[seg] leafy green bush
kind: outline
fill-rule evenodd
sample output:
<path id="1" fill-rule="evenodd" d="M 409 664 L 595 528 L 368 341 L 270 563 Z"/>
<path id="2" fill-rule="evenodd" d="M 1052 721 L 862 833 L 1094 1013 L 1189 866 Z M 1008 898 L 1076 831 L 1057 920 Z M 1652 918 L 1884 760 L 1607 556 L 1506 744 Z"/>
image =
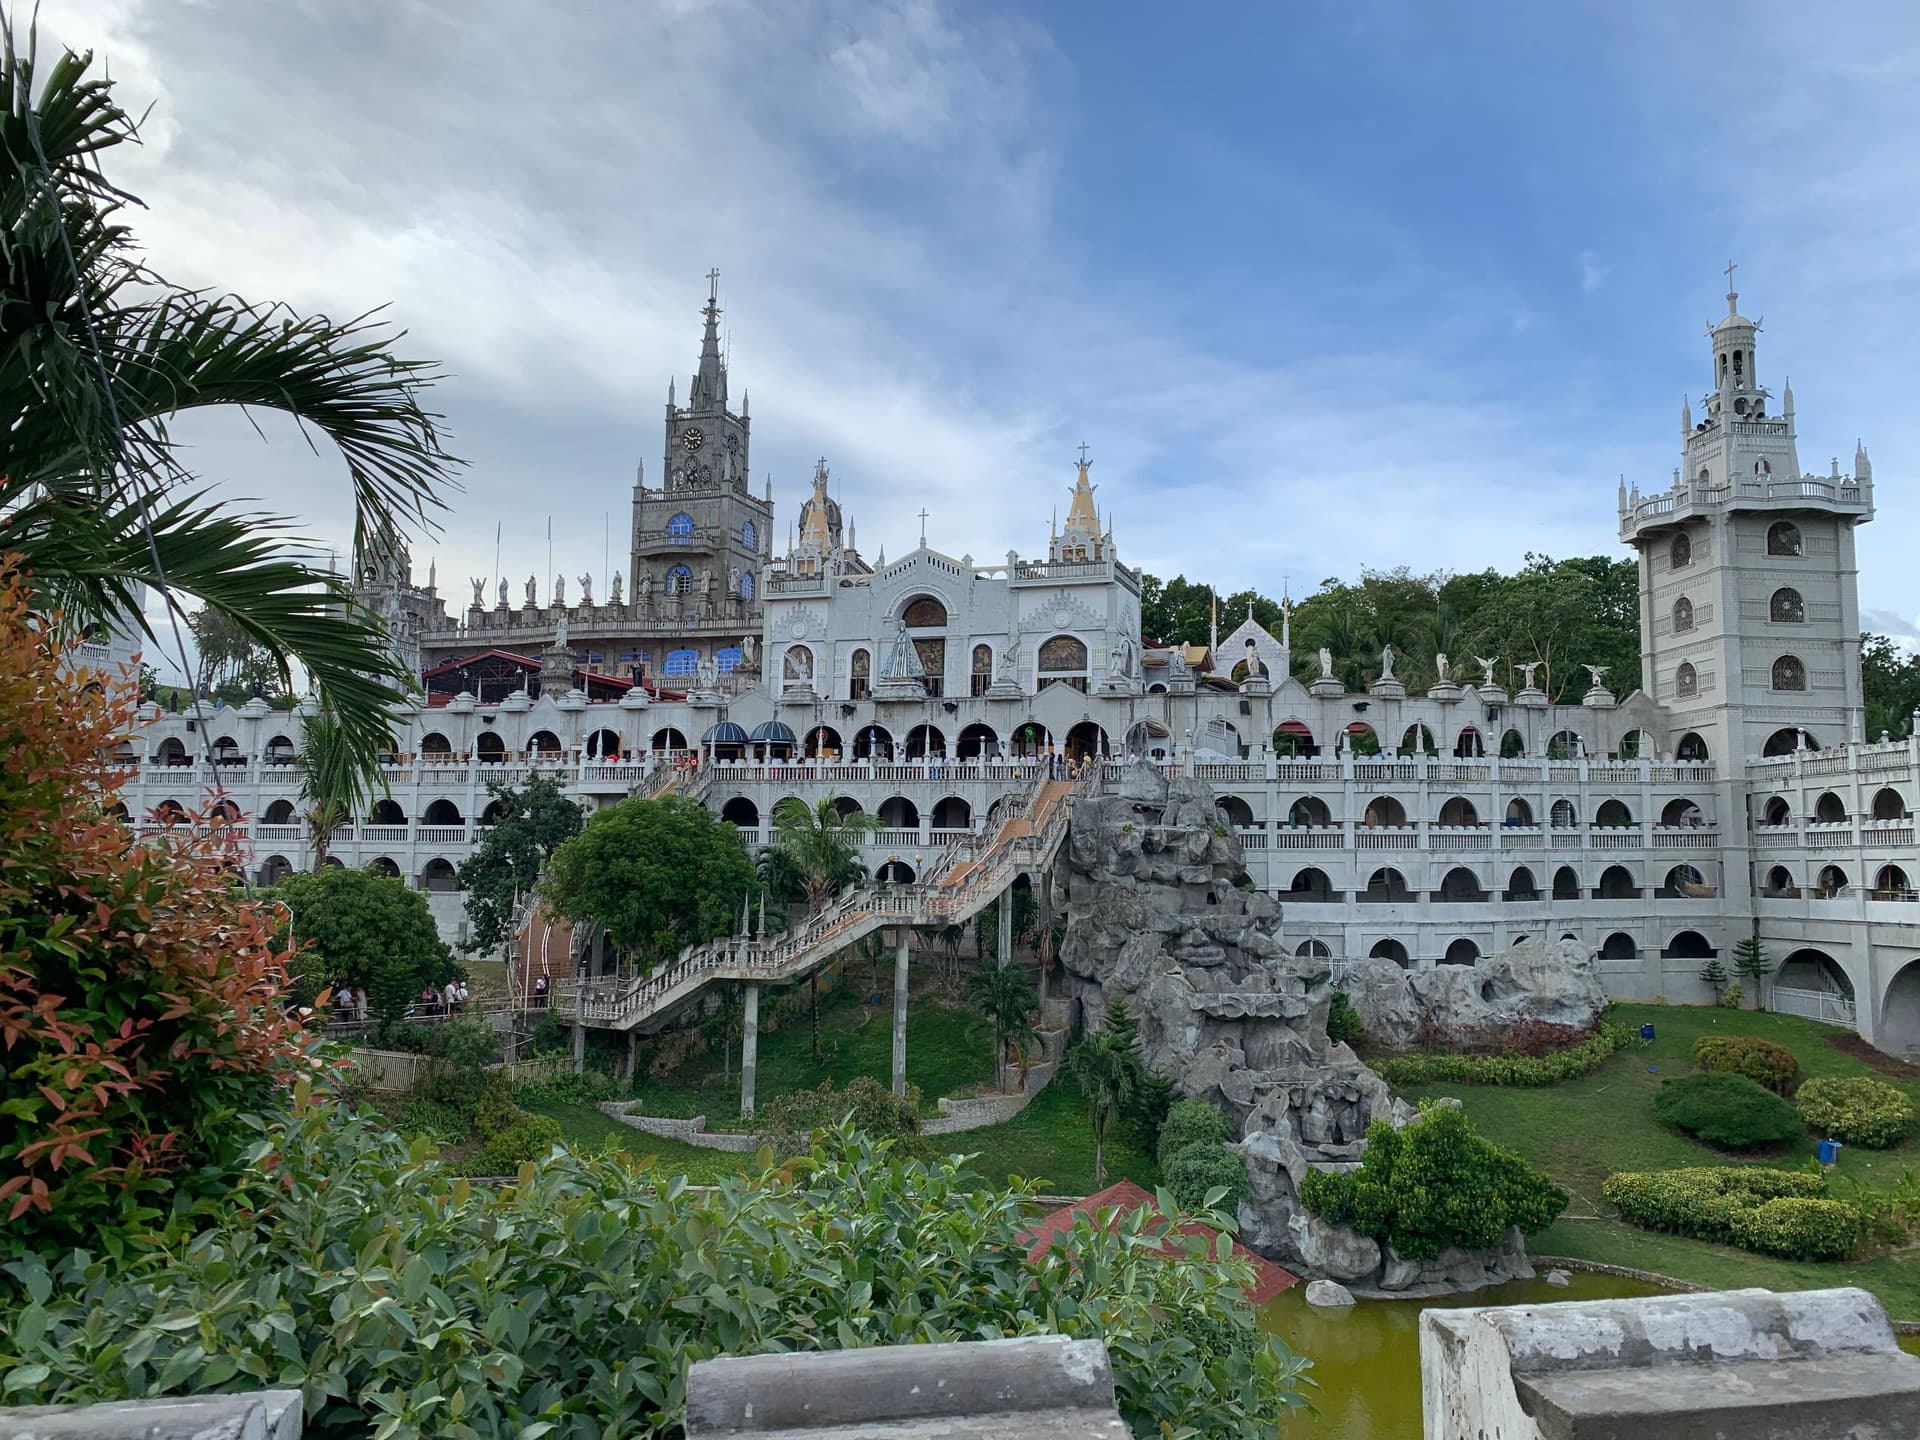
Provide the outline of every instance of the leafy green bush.
<path id="1" fill-rule="evenodd" d="M 1700 1071 L 1736 1073 L 1750 1079 L 1783 1096 L 1792 1094 L 1800 1074 L 1799 1062 L 1791 1050 L 1774 1042 L 1752 1035 L 1703 1035 L 1696 1040 L 1692 1049 L 1692 1061 Z"/>
<path id="2" fill-rule="evenodd" d="M 521 1119 L 494 1132 L 464 1168 L 471 1174 L 492 1176 L 515 1175 L 523 1163 L 544 1157 L 561 1137 L 562 1132 L 557 1122 L 548 1116 L 523 1113 Z"/>
<path id="3" fill-rule="evenodd" d="M 1747 1249 L 1797 1260 L 1844 1260 L 1853 1256 L 1864 1232 L 1864 1220 L 1858 1208 L 1836 1199 L 1781 1197 L 1766 1201 L 1741 1215 L 1735 1225 L 1736 1243 Z"/>
<path id="4" fill-rule="evenodd" d="M 1621 1172 L 1608 1177 L 1601 1192 L 1630 1224 L 1799 1260 L 1833 1260 L 1851 1257 L 1865 1231 L 1865 1217 L 1856 1206 L 1828 1197 L 1824 1175 L 1751 1166 L 1689 1168 L 1647 1173 Z"/>
<path id="5" fill-rule="evenodd" d="M 1720 1243 L 1737 1244 L 1739 1216 L 1765 1202 L 1781 1198 L 1816 1199 L 1827 1196 L 1827 1181 L 1821 1174 L 1753 1166 L 1683 1168 L 1654 1172 L 1618 1172 L 1606 1179 L 1601 1192 L 1630 1224 Z"/>
<path id="6" fill-rule="evenodd" d="M 1803 1124 L 1791 1105 L 1755 1081 L 1738 1074 L 1708 1071 L 1665 1081 L 1655 1095 L 1654 1110 L 1661 1121 L 1718 1148 L 1739 1151 L 1782 1142 L 1802 1134 Z"/>
<path id="7" fill-rule="evenodd" d="M 420 1096 L 409 1100 L 394 1117 L 394 1126 L 403 1135 L 410 1138 L 421 1137 L 443 1144 L 454 1144 L 468 1139 L 474 1130 L 470 1116 L 456 1108 Z"/>
<path id="8" fill-rule="evenodd" d="M 1191 1214 L 1211 1208 L 1231 1218 L 1248 1189 L 1246 1165 L 1241 1153 L 1223 1142 L 1196 1142 L 1183 1147 L 1163 1169 L 1165 1184 L 1181 1208 Z M 1227 1191 L 1210 1206 L 1205 1203 L 1208 1193 L 1217 1187 Z"/>
<path id="9" fill-rule="evenodd" d="M 71 1249 L 23 1260 L 0 1276 L 0 1366 L 13 1404 L 62 1403 L 291 1385 L 304 1389 L 313 1440 L 424 1436 L 669 1437 L 681 1433 L 687 1366 L 707 1356 L 1058 1332 L 1108 1342 L 1122 1415 L 1136 1436 L 1174 1433 L 1223 1440 L 1270 1438 L 1305 1365 L 1255 1329 L 1242 1289 L 1253 1277 L 1245 1261 L 1213 1259 L 1209 1236 L 1186 1236 L 1148 1207 L 1101 1227 L 1085 1216 L 1037 1262 L 1025 1258 L 1032 1188 L 986 1189 L 950 1161 L 912 1164 L 844 1131 L 831 1136 L 811 1161 L 699 1192 L 616 1159 L 560 1154 L 535 1163 L 526 1183 L 475 1187 L 401 1143 L 304 1096 L 255 1139 L 252 1168 L 191 1238 L 183 1231 L 130 1264 Z"/>
<path id="10" fill-rule="evenodd" d="M 1617 1050 L 1629 1044 L 1631 1036 L 1623 1027 L 1603 1023 L 1591 1037 L 1545 1056 L 1465 1054 L 1417 1054 L 1392 1057 L 1374 1065 L 1380 1075 L 1395 1086 L 1435 1082 L 1481 1084 L 1493 1086 L 1532 1087 L 1551 1085 L 1588 1075 Z"/>
<path id="11" fill-rule="evenodd" d="M 1336 991 L 1332 994 L 1326 1026 L 1326 1032 L 1331 1042 L 1351 1044 L 1365 1034 L 1364 1025 L 1345 992 Z"/>
<path id="12" fill-rule="evenodd" d="M 1724 1009 L 1737 1010 L 1741 1008 L 1744 996 L 1742 988 L 1738 981 L 1728 985 L 1725 990 L 1721 992 L 1716 1002 L 1719 1007 Z"/>
<path id="13" fill-rule="evenodd" d="M 1568 1204 L 1568 1194 L 1535 1172 L 1517 1155 L 1478 1136 L 1460 1106 L 1427 1103 L 1416 1121 L 1399 1131 L 1382 1119 L 1368 1127 L 1366 1151 L 1359 1167 L 1351 1172 L 1308 1171 L 1301 1184 L 1302 1203 L 1321 1217 L 1392 1244 L 1398 1255 L 1410 1260 L 1432 1260 L 1449 1246 L 1480 1250 L 1501 1244 L 1510 1225 L 1532 1234 L 1554 1221 Z"/>
<path id="14" fill-rule="evenodd" d="M 1808 1081 L 1799 1092 L 1797 1103 L 1800 1115 L 1811 1129 L 1846 1143 L 1871 1148 L 1889 1148 L 1902 1142 L 1914 1127 L 1915 1107 L 1906 1094 L 1892 1085 L 1864 1076 L 1846 1077 L 1819 1077 Z"/>
<path id="15" fill-rule="evenodd" d="M 488 1139 L 518 1124 L 529 1116 L 527 1112 L 505 1093 L 503 1089 L 484 1093 L 472 1111 L 473 1128 L 481 1138 Z"/>
<path id="16" fill-rule="evenodd" d="M 918 1089 L 909 1085 L 906 1097 L 897 1096 L 875 1078 L 861 1075 L 840 1089 L 830 1079 L 814 1089 L 795 1091 L 779 1097 L 761 1111 L 762 1134 L 777 1155 L 801 1155 L 811 1150 L 815 1136 L 849 1123 L 855 1132 L 872 1140 L 893 1142 L 899 1155 L 925 1159 L 932 1151 L 919 1132 Z"/>
<path id="17" fill-rule="evenodd" d="M 1172 1103 L 1160 1127 L 1157 1142 L 1157 1159 L 1164 1171 L 1178 1154 L 1191 1145 L 1224 1143 L 1228 1138 L 1226 1122 L 1217 1109 L 1207 1101 L 1194 1098 L 1185 1098 Z"/>

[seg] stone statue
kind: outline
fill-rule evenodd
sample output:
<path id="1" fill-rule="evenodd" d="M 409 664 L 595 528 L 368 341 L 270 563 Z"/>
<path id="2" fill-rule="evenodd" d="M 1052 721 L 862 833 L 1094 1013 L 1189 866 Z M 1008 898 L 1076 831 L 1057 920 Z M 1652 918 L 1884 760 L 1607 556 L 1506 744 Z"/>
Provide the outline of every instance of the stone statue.
<path id="1" fill-rule="evenodd" d="M 1130 654 L 1126 637 L 1122 636 L 1117 638 L 1110 652 L 1108 660 L 1108 674 L 1115 676 L 1124 676 L 1130 674 Z"/>
<path id="2" fill-rule="evenodd" d="M 592 578 L 590 572 L 582 574 L 579 578 L 582 593 L 581 604 L 590 608 L 594 603 L 592 593 Z"/>
<path id="3" fill-rule="evenodd" d="M 568 616 L 563 607 L 557 626 L 555 645 L 561 648 L 567 647 L 568 637 Z"/>
<path id="4" fill-rule="evenodd" d="M 1383 645 L 1381 657 L 1381 680 L 1394 680 L 1393 664 L 1394 658 L 1391 644 Z"/>
<path id="5" fill-rule="evenodd" d="M 613 606 L 618 607 L 622 604 L 622 576 L 620 571 L 616 570 L 613 574 L 611 582 L 611 595 L 610 599 Z"/>
<path id="6" fill-rule="evenodd" d="M 1522 664 L 1518 667 L 1521 671 L 1523 676 L 1523 689 L 1535 689 L 1535 672 L 1541 667 L 1544 662 L 1535 661 Z"/>
<path id="7" fill-rule="evenodd" d="M 497 591 L 499 607 L 504 608 L 508 605 L 509 584 L 506 578 L 502 576 L 498 583 Z"/>
<path id="8" fill-rule="evenodd" d="M 703 567 L 699 580 L 699 593 L 703 599 L 710 599 L 712 594 L 714 579 L 714 574 L 711 567 Z"/>
<path id="9" fill-rule="evenodd" d="M 712 689 L 717 685 L 718 675 L 717 662 L 710 656 L 703 656 L 699 661 L 697 667 L 698 683 L 702 689 Z"/>
<path id="10" fill-rule="evenodd" d="M 536 608 L 536 578 L 530 575 L 526 581 L 524 590 L 525 600 L 525 606 L 529 609 Z"/>
<path id="11" fill-rule="evenodd" d="M 564 587 L 564 574 L 556 575 L 552 592 L 552 605 L 564 609 L 566 605 Z"/>
<path id="12" fill-rule="evenodd" d="M 1481 667 L 1483 672 L 1483 686 L 1495 686 L 1495 671 L 1498 661 L 1498 657 L 1475 657 L 1475 663 Z"/>
<path id="13" fill-rule="evenodd" d="M 750 669 L 756 668 L 756 637 L 750 634 L 742 637 L 741 646 L 744 665 Z"/>
<path id="14" fill-rule="evenodd" d="M 1251 679 L 1264 673 L 1265 668 L 1258 655 L 1257 645 L 1254 639 L 1250 637 L 1245 641 L 1244 663 L 1246 667 L 1246 678 Z"/>
<path id="15" fill-rule="evenodd" d="M 1451 684 L 1451 670 L 1449 658 L 1445 652 L 1438 652 L 1435 658 L 1435 667 L 1437 682 L 1443 684 Z"/>
<path id="16" fill-rule="evenodd" d="M 1318 661 L 1320 669 L 1320 679 L 1333 678 L 1333 662 L 1329 647 L 1321 646 L 1318 651 Z"/>
<path id="17" fill-rule="evenodd" d="M 740 584 L 741 572 L 737 566 L 729 566 L 727 574 L 727 595 L 736 595 L 740 594 Z"/>
<path id="18" fill-rule="evenodd" d="M 643 606 L 650 606 L 652 596 L 653 582 L 651 574 L 644 574 L 636 580 L 636 597 Z"/>
<path id="19" fill-rule="evenodd" d="M 470 583 L 472 587 L 472 608 L 483 608 L 485 581 L 484 577 L 470 577 Z"/>
<path id="20" fill-rule="evenodd" d="M 1610 666 L 1582 665 L 1588 671 L 1591 677 L 1591 688 L 1597 690 L 1604 688 L 1603 683 L 1605 675 L 1610 671 Z"/>

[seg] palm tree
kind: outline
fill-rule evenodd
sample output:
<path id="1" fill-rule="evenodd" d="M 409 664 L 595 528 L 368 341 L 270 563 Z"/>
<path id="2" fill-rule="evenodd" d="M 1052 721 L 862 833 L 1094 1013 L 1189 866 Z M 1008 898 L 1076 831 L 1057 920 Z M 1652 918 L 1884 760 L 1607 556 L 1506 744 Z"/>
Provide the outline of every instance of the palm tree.
<path id="1" fill-rule="evenodd" d="M 1138 1054 L 1126 1040 L 1108 1029 L 1086 1037 L 1066 1053 L 1061 1066 L 1061 1077 L 1073 1080 L 1087 1099 L 1095 1141 L 1095 1189 L 1104 1188 L 1104 1138 L 1111 1120 L 1129 1103 L 1140 1080 L 1141 1066 Z"/>
<path id="2" fill-rule="evenodd" d="M 841 815 L 831 797 L 822 797 L 811 808 L 797 796 L 780 799 L 773 811 L 774 824 L 772 849 L 784 858 L 799 877 L 807 897 L 810 913 L 817 915 L 837 891 L 865 873 L 858 854 L 863 837 L 881 826 L 877 817 L 862 811 Z M 813 1058 L 817 1063 L 822 1058 L 819 1035 L 818 968 L 809 974 Z"/>
<path id="3" fill-rule="evenodd" d="M 1034 1021 L 1039 1004 L 1032 977 L 1018 966 L 982 964 L 969 975 L 966 987 L 969 1000 L 977 1009 L 980 1020 L 991 1026 L 994 1033 L 996 1070 L 1011 1054 L 1019 1061 L 1024 1082 L 1027 1051 L 1040 1040 Z"/>
<path id="4" fill-rule="evenodd" d="M 319 873 L 326 863 L 333 830 L 362 810 L 375 787 L 368 777 L 376 773 L 361 765 L 346 738 L 340 719 L 331 712 L 321 708 L 307 717 L 302 736 L 302 748 L 295 761 L 311 848 L 313 872 Z"/>
<path id="5" fill-rule="evenodd" d="M 414 680 L 387 651 L 383 623 L 355 607 L 349 585 L 319 567 L 317 546 L 294 539 L 287 518 L 243 512 L 198 490 L 170 433 L 174 417 L 211 406 L 262 407 L 289 415 L 343 458 L 356 507 L 355 552 L 428 520 L 458 463 L 446 454 L 420 393 L 437 375 L 429 364 L 396 358 L 393 333 L 366 316 L 343 322 L 170 284 L 142 263 L 120 212 L 139 201 L 104 178 L 100 157 L 137 137 L 135 121 L 113 102 L 109 80 L 89 75 L 93 57 L 67 52 L 42 70 L 33 49 L 17 52 L 11 18 L 0 15 L 0 94 L 6 109 L 0 124 L 0 219 L 8 252 L 0 288 L 0 553 L 17 552 L 43 606 L 75 626 L 137 627 L 157 640 L 139 602 L 147 587 L 160 594 L 178 621 L 195 599 L 275 658 L 290 689 L 293 666 L 301 667 L 356 763 L 370 770 L 387 734 L 387 710 L 411 690 Z"/>

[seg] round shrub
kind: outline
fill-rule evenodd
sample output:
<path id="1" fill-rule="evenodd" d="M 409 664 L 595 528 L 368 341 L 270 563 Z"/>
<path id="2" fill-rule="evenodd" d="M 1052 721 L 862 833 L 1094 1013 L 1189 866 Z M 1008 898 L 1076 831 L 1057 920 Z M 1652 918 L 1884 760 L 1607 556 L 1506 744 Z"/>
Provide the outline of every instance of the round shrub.
<path id="1" fill-rule="evenodd" d="M 1796 1057 L 1785 1047 L 1757 1036 L 1740 1035 L 1736 1036 L 1703 1036 L 1695 1041 L 1692 1051 L 1693 1064 L 1700 1070 L 1710 1072 L 1728 1072 L 1742 1075 L 1783 1096 L 1792 1094 L 1799 1078 L 1800 1068 Z"/>
<path id="2" fill-rule="evenodd" d="M 1791 1105 L 1761 1085 L 1739 1074 L 1706 1072 L 1664 1081 L 1653 1102 L 1656 1114 L 1663 1122 L 1718 1148 L 1737 1151 L 1781 1143 L 1802 1133 L 1802 1123 Z"/>
<path id="3" fill-rule="evenodd" d="M 1820 1077 L 1808 1081 L 1801 1089 L 1796 1103 L 1806 1124 L 1816 1131 L 1849 1144 L 1872 1148 L 1887 1148 L 1898 1144 L 1912 1131 L 1915 1115 L 1914 1105 L 1905 1093 L 1890 1084 L 1863 1076 L 1847 1077 Z"/>
<path id="4" fill-rule="evenodd" d="M 513 1175 L 524 1162 L 542 1159 L 561 1137 L 560 1126 L 551 1117 L 530 1114 L 520 1121 L 499 1131 L 486 1140 L 467 1168 L 477 1175 Z"/>
<path id="5" fill-rule="evenodd" d="M 1174 1156 L 1164 1171 L 1164 1182 L 1183 1211 L 1196 1212 L 1210 1208 L 1231 1216 L 1236 1214 L 1238 1205 L 1247 1192 L 1248 1180 L 1244 1158 L 1240 1152 L 1222 1142 L 1189 1144 Z M 1228 1192 L 1210 1207 L 1206 1205 L 1208 1192 L 1220 1186 Z"/>
<path id="6" fill-rule="evenodd" d="M 846 1123 L 869 1139 L 891 1141 L 897 1158 L 927 1158 L 933 1151 L 920 1134 L 917 1088 L 910 1085 L 906 1096 L 896 1096 L 885 1084 L 870 1076 L 858 1076 L 842 1088 L 827 1080 L 814 1089 L 790 1092 L 775 1099 L 762 1113 L 762 1134 L 778 1155 L 804 1155 L 810 1150 L 816 1136 Z"/>
<path id="7" fill-rule="evenodd" d="M 1843 1260 L 1851 1257 L 1859 1244 L 1863 1231 L 1863 1216 L 1854 1206 L 1838 1200 L 1820 1198 L 1780 1197 L 1766 1201 L 1743 1213 L 1735 1223 L 1735 1242 L 1749 1250 L 1799 1260 Z"/>
<path id="8" fill-rule="evenodd" d="M 1177 1101 L 1169 1107 L 1166 1118 L 1160 1128 L 1157 1145 L 1157 1157 L 1163 1172 L 1169 1170 L 1174 1159 L 1188 1146 L 1224 1143 L 1228 1138 L 1225 1120 L 1211 1104 L 1203 1100 L 1188 1098 Z"/>

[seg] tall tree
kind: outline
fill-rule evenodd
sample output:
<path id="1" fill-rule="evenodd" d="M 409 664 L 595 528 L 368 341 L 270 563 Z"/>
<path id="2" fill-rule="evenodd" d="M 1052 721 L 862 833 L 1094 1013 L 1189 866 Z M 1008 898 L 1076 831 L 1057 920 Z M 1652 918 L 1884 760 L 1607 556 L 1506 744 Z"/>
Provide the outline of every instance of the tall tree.
<path id="1" fill-rule="evenodd" d="M 30 48 L 19 52 L 10 11 L 2 17 L 0 200 L 8 260 L 0 273 L 0 553 L 18 553 L 43 609 L 59 608 L 73 625 L 134 627 L 154 638 L 140 601 L 149 586 L 183 619 L 193 599 L 275 657 L 288 689 L 293 665 L 303 669 L 353 761 L 369 769 L 386 740 L 389 707 L 409 695 L 414 682 L 388 651 L 381 622 L 355 606 L 350 588 L 316 561 L 318 546 L 298 540 L 284 517 L 246 513 L 199 490 L 171 430 L 177 416 L 211 406 L 256 407 L 284 412 L 341 456 L 355 504 L 357 550 L 439 509 L 455 466 L 420 395 L 436 371 L 394 353 L 395 334 L 363 318 L 342 322 L 171 284 L 142 261 L 121 215 L 138 200 L 106 179 L 100 162 L 137 133 L 87 54 L 66 53 L 43 69 Z"/>
<path id="2" fill-rule="evenodd" d="M 510 940 L 515 905 L 522 896 L 531 893 L 556 848 L 582 830 L 584 822 L 579 806 L 567 797 L 558 779 L 536 775 L 517 788 L 493 781 L 487 786 L 492 802 L 500 807 L 472 853 L 458 868 L 455 881 L 466 894 L 465 908 L 470 922 L 470 937 L 463 947 L 469 954 L 492 950 Z"/>
<path id="3" fill-rule="evenodd" d="M 659 799 L 630 799 L 593 815 L 581 832 L 555 848 L 540 888 L 556 915 L 576 923 L 597 922 L 621 953 L 636 958 L 650 970 L 675 958 L 683 946 L 702 943 L 732 930 L 755 876 L 735 828 L 686 796 L 669 796 Z"/>
<path id="4" fill-rule="evenodd" d="M 1876 740 L 1884 733 L 1894 738 L 1906 738 L 1912 731 L 1914 710 L 1920 707 L 1920 655 L 1904 650 L 1887 636 L 1869 633 L 1861 635 L 1861 667 L 1867 739 Z"/>
<path id="5" fill-rule="evenodd" d="M 403 880 L 360 870 L 330 868 L 318 874 L 291 876 L 263 898 L 286 905 L 276 940 L 284 940 L 289 929 L 300 941 L 299 955 L 290 968 L 296 996 L 309 1005 L 321 991 L 348 986 L 367 988 L 372 1012 L 383 1021 L 399 1020 L 426 984 L 441 985 L 455 973 L 452 955 L 440 938 L 424 894 L 408 888 Z"/>
<path id="6" fill-rule="evenodd" d="M 362 812 L 375 790 L 385 790 L 376 770 L 363 765 L 340 718 L 323 707 L 305 718 L 300 749 L 295 762 L 304 817 L 308 828 L 312 870 L 317 873 L 326 865 L 334 829 Z"/>
<path id="7" fill-rule="evenodd" d="M 773 850 L 784 857 L 803 885 L 811 914 L 818 914 L 835 893 L 866 873 L 859 857 L 863 838 L 881 826 L 877 817 L 861 810 L 841 815 L 831 797 L 822 797 L 811 807 L 795 795 L 779 800 L 774 809 Z M 812 1051 L 815 1062 L 822 1059 L 819 1024 L 818 967 L 809 974 Z"/>
<path id="8" fill-rule="evenodd" d="M 1095 1189 L 1104 1187 L 1104 1140 L 1113 1119 L 1128 1106 L 1140 1082 L 1141 1066 L 1137 1051 L 1127 1038 L 1107 1029 L 1083 1038 L 1064 1055 L 1059 1076 L 1074 1083 L 1088 1102 L 1089 1117 L 1095 1140 Z"/>
<path id="9" fill-rule="evenodd" d="M 969 1001 L 975 1008 L 978 1020 L 993 1031 L 996 1069 L 1009 1059 L 1018 1059 L 1025 1075 L 1025 1057 L 1040 1038 L 1034 1022 L 1040 1002 L 1031 976 L 1025 969 L 1015 965 L 982 963 L 969 974 L 966 988 Z"/>

